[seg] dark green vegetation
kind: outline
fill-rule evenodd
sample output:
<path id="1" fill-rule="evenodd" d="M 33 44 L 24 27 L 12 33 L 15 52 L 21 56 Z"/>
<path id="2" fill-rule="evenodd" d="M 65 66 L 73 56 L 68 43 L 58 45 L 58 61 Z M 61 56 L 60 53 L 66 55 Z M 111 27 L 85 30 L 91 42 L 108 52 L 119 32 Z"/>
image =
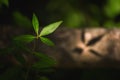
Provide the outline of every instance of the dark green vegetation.
<path id="1" fill-rule="evenodd" d="M 56 62 L 55 61 L 55 60 L 48 56 L 40 52 L 36 52 L 36 45 L 35 41 L 39 40 L 39 39 L 45 44 L 49 46 L 54 46 L 54 43 L 49 39 L 45 37 L 45 36 L 50 34 L 54 32 L 59 26 L 62 22 L 63 21 L 56 22 L 49 25 L 43 28 L 39 34 L 39 22 L 35 14 L 33 14 L 32 22 L 34 30 L 36 34 L 35 36 L 33 35 L 22 35 L 14 38 L 12 42 L 14 42 L 10 45 L 11 46 L 6 48 L 0 49 L 1 53 L 0 54 L 1 58 L 5 56 L 10 58 L 11 63 L 10 64 L 6 63 L 3 60 L 3 64 L 1 64 L 0 69 L 1 71 L 0 80 L 34 80 L 47 80 L 46 76 L 41 76 L 40 73 L 44 73 L 46 72 L 48 73 L 54 66 Z M 34 42 L 33 46 L 32 44 L 32 49 L 28 48 L 27 45 L 27 44 L 32 42 L 33 40 Z M 8 69 L 6 70 L 3 69 L 6 67 L 8 67 Z"/>
<path id="2" fill-rule="evenodd" d="M 113 80 L 119 78 L 120 78 L 119 76 L 120 70 L 116 69 L 99 69 L 95 70 L 77 69 L 70 70 L 68 69 L 61 69 L 54 73 L 53 69 L 55 61 L 50 57 L 46 55 L 44 55 L 44 53 L 37 52 L 37 50 L 36 43 L 33 42 L 40 41 L 50 46 L 54 46 L 54 43 L 45 36 L 53 32 L 61 22 L 62 21 L 51 24 L 57 26 L 52 29 L 52 30 L 48 28 L 47 27 L 42 29 L 44 31 L 39 32 L 39 23 L 40 22 L 41 29 L 44 25 L 57 21 L 62 20 L 63 20 L 64 24 L 64 26 L 75 28 L 90 27 L 104 27 L 108 28 L 119 27 L 120 25 L 120 0 L 0 0 L 0 27 L 1 29 L 1 25 L 7 26 L 6 25 L 12 26 L 21 27 L 27 32 L 27 29 L 33 29 L 34 26 L 35 35 L 30 35 L 32 34 L 26 35 L 22 35 L 17 37 L 12 40 L 8 40 L 10 44 L 9 46 L 3 49 L 0 49 L 0 80 L 47 80 L 48 76 L 49 78 L 48 79 L 57 80 L 109 80 Z M 40 21 L 38 22 L 37 17 L 32 13 L 34 12 L 37 14 Z M 26 46 L 29 44 L 32 44 L 32 49 Z M 6 33 L 2 33 L 0 36 L 4 35 Z M 31 24 L 31 19 L 33 19 L 32 23 Z M 14 27 L 13 27 L 12 31 L 14 31 Z M 49 29 L 52 32 L 48 32 Z M 33 23 L 33 28 L 32 26 Z"/>
<path id="3" fill-rule="evenodd" d="M 0 23 L 3 24 L 9 24 L 26 27 L 30 27 L 31 25 L 30 21 L 32 17 L 31 17 L 33 12 L 35 12 L 41 20 L 39 21 L 44 24 L 40 25 L 43 26 L 49 23 L 50 23 L 57 21 L 62 20 L 64 21 L 64 25 L 70 27 L 89 27 L 102 26 L 110 28 L 114 26 L 120 26 L 120 22 L 119 24 L 120 18 L 120 9 L 119 4 L 120 6 L 120 0 L 83 0 L 46 0 L 42 1 L 38 0 L 34 1 L 35 0 L 0 0 Z"/>

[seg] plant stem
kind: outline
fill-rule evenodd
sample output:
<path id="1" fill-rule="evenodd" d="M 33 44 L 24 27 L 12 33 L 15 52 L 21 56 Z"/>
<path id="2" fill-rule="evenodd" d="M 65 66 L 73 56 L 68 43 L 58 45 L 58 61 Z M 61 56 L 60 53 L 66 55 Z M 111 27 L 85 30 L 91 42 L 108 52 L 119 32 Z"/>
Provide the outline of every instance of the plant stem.
<path id="1" fill-rule="evenodd" d="M 36 39 L 33 43 L 33 46 L 32 51 L 34 52 L 36 48 Z"/>

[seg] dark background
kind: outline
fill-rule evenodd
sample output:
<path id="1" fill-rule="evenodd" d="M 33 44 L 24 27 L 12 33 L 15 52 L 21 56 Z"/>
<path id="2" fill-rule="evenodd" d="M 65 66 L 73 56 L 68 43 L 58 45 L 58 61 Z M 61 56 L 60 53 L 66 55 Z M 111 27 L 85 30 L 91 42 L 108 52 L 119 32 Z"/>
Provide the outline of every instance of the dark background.
<path id="1" fill-rule="evenodd" d="M 62 20 L 64 21 L 63 26 L 64 24 L 64 27 L 76 28 L 89 27 L 99 27 L 112 28 L 117 27 L 117 29 L 120 25 L 120 0 L 0 0 L 0 26 L 13 26 L 29 28 L 32 26 L 31 21 L 33 13 L 35 13 L 38 17 L 40 24 L 40 26 L 44 26 L 48 24 L 57 21 Z M 56 72 L 47 76 L 54 80 L 116 80 L 120 78 L 119 73 L 120 75 L 120 70 L 118 69 L 112 69 L 106 68 L 108 69 L 60 69 Z"/>
<path id="2" fill-rule="evenodd" d="M 60 20 L 62 20 L 64 21 L 64 25 L 70 27 L 97 27 L 95 26 L 100 27 L 100 26 L 109 28 L 117 26 L 117 28 L 120 24 L 119 22 L 120 20 L 120 9 L 119 4 L 120 6 L 120 0 L 83 0 L 1 0 L 0 3 L 0 24 L 5 24 L 21 26 L 31 26 L 31 22 L 32 14 L 35 13 L 39 18 L 40 26 L 46 25 L 53 22 Z"/>

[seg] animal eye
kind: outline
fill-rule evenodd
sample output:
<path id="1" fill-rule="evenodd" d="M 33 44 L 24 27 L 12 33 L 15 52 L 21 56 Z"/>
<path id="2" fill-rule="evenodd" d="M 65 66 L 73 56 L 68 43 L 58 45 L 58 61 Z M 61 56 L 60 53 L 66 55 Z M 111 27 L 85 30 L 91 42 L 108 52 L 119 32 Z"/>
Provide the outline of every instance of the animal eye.
<path id="1" fill-rule="evenodd" d="M 82 30 L 81 35 L 81 39 L 84 44 L 85 41 L 85 30 Z"/>
<path id="2" fill-rule="evenodd" d="M 99 36 L 95 38 L 94 38 L 88 42 L 87 46 L 91 46 L 95 44 L 99 41 L 101 40 L 104 35 L 101 35 Z"/>
<path id="3" fill-rule="evenodd" d="M 91 53 L 99 57 L 104 57 L 101 55 L 99 55 L 101 54 L 93 50 L 89 50 Z"/>
<path id="4" fill-rule="evenodd" d="M 83 52 L 83 49 L 81 48 L 76 48 L 72 51 L 80 54 Z"/>

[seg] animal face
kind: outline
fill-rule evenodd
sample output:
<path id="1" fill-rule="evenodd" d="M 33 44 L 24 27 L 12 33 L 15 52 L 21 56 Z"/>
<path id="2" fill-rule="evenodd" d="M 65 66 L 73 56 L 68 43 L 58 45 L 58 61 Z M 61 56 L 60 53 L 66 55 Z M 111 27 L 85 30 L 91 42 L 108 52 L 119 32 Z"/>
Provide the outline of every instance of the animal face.
<path id="1" fill-rule="evenodd" d="M 92 65 L 96 66 L 100 63 L 102 64 L 106 64 L 107 61 L 112 61 L 114 56 L 113 57 L 114 49 L 113 50 L 114 42 L 114 38 L 110 35 L 114 33 L 110 33 L 113 32 L 106 29 L 100 28 L 92 28 L 90 29 L 76 29 L 66 30 L 62 30 L 55 33 L 58 33 L 56 38 L 58 38 L 55 40 L 59 43 L 56 43 L 58 47 L 62 53 L 62 54 L 69 55 L 67 56 L 69 57 L 64 57 L 64 55 L 63 56 L 63 58 L 69 59 L 70 59 L 72 60 L 67 60 L 66 64 L 67 63 L 73 63 L 78 66 L 86 66 L 84 65 L 88 66 Z M 63 62 L 65 62 L 65 59 L 64 60 Z M 70 61 L 72 62 L 69 62 Z"/>

